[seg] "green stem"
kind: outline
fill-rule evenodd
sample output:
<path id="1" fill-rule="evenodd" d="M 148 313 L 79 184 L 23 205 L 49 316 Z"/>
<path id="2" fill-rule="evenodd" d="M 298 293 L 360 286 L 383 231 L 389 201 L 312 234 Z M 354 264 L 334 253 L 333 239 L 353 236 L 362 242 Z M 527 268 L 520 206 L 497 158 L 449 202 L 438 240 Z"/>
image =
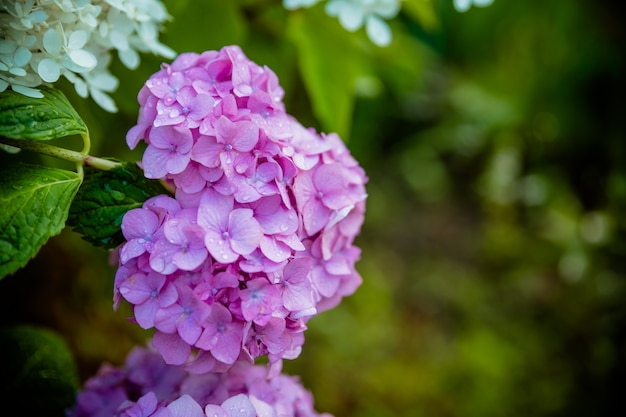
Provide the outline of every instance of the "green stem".
<path id="1" fill-rule="evenodd" d="M 85 165 L 102 170 L 110 170 L 120 166 L 120 163 L 84 154 L 80 152 L 58 147 L 38 141 L 17 140 L 1 137 L 0 142 L 21 149 L 35 152 L 76 163 L 81 165 Z"/>
<path id="2" fill-rule="evenodd" d="M 175 187 L 171 184 L 162 179 L 158 181 L 159 182 L 163 188 L 167 190 L 171 195 L 175 195 L 176 191 Z"/>

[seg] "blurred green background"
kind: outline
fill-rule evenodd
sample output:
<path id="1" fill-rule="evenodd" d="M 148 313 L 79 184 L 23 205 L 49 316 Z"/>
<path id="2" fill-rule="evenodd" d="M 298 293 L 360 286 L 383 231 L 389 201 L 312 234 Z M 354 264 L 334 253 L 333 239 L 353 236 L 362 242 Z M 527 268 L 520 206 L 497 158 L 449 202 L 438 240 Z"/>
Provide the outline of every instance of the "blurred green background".
<path id="1" fill-rule="evenodd" d="M 608 0 L 497 0 L 489 7 L 456 13 L 450 0 L 406 0 L 400 15 L 390 22 L 395 40 L 387 49 L 374 46 L 362 31 L 348 33 L 319 6 L 288 13 L 278 0 L 198 1 L 164 1 L 172 17 L 160 39 L 178 52 L 208 50 L 239 43 L 249 58 L 275 70 L 286 92 L 286 109 L 306 126 L 340 133 L 369 176 L 366 221 L 356 243 L 363 249 L 358 267 L 364 284 L 338 307 L 311 320 L 301 357 L 284 363 L 285 372 L 298 375 L 315 396 L 316 409 L 340 416 L 522 417 L 614 415 L 623 405 L 626 351 L 626 137 L 624 26 Z M 104 249 L 92 247 L 70 229 L 51 239 L 34 260 L 14 276 L 0 281 L 1 324 L 32 323 L 59 332 L 73 353 L 81 381 L 93 374 L 103 361 L 119 365 L 132 346 L 146 341 L 147 333 L 127 322 L 128 307 L 112 312 L 113 268 Z M 124 138 L 137 119 L 136 95 L 144 81 L 160 67 L 161 59 L 143 55 L 141 69 L 131 72 L 115 61 L 112 70 L 122 84 L 114 96 L 121 112 L 110 115 L 63 87 L 91 130 L 94 155 L 139 160 L 142 153 L 127 151 Z"/>

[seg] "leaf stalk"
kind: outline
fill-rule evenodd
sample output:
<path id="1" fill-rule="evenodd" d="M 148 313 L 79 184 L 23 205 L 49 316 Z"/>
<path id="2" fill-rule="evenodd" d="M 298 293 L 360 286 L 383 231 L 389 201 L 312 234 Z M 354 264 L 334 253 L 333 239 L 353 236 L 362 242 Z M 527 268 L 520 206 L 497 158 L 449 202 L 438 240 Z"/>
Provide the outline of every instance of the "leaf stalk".
<path id="1" fill-rule="evenodd" d="M 88 155 L 83 152 L 79 152 L 51 145 L 38 141 L 17 140 L 9 138 L 1 137 L 0 142 L 20 149 L 39 153 L 45 155 L 65 160 L 79 164 L 79 170 L 84 165 L 98 169 L 107 171 L 121 166 L 121 163 Z"/>

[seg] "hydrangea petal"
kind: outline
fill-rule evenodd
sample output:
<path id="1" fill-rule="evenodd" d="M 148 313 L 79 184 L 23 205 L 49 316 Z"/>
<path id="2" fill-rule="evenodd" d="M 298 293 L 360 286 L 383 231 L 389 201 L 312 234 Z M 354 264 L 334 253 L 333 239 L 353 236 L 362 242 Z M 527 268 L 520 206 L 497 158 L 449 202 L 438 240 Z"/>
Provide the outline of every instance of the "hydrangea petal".
<path id="1" fill-rule="evenodd" d="M 226 411 L 229 417 L 256 417 L 257 415 L 254 406 L 247 396 L 243 394 L 239 394 L 230 398 L 226 400 L 221 404 L 222 408 Z"/>
<path id="2" fill-rule="evenodd" d="M 47 58 L 40 61 L 38 65 L 37 71 L 43 81 L 48 82 L 56 82 L 60 76 L 60 68 L 57 62 L 51 59 Z"/>
<path id="3" fill-rule="evenodd" d="M 369 16 L 366 20 L 366 31 L 370 39 L 377 45 L 382 47 L 387 46 L 391 43 L 392 37 L 391 29 L 389 28 L 388 24 L 381 19 L 375 16 Z"/>
<path id="4" fill-rule="evenodd" d="M 158 331 L 153 335 L 152 342 L 153 346 L 160 352 L 166 363 L 174 365 L 183 365 L 187 360 L 191 351 L 190 345 L 186 343 L 176 334 L 168 334 Z"/>
<path id="5" fill-rule="evenodd" d="M 234 209 L 229 216 L 229 226 L 231 234 L 231 245 L 233 250 L 238 253 L 244 255 L 248 254 L 258 247 L 261 239 L 263 235 L 259 223 L 254 219 L 252 209 Z"/>
<path id="6" fill-rule="evenodd" d="M 84 50 L 73 50 L 68 53 L 71 60 L 77 65 L 86 69 L 91 69 L 95 67 L 97 63 L 97 60 L 95 56 L 89 52 Z"/>
<path id="7" fill-rule="evenodd" d="M 167 407 L 170 412 L 172 417 L 206 417 L 203 411 L 201 406 L 188 394 L 184 394 L 179 398 L 171 402 Z"/>
<path id="8" fill-rule="evenodd" d="M 43 38 L 43 45 L 45 49 L 50 55 L 55 56 L 59 55 L 63 47 L 61 40 L 61 38 L 56 30 L 51 28 L 44 33 Z"/>

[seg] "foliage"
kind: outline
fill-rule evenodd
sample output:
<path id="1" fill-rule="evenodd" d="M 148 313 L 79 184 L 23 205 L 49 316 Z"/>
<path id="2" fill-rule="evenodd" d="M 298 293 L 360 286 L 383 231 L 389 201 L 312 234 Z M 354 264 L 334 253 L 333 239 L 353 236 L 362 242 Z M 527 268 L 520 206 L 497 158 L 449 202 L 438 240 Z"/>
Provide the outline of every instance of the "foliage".
<path id="1" fill-rule="evenodd" d="M 0 258 L 0 278 L 12 273 L 31 259 L 51 236 L 58 234 L 63 229 L 72 200 L 82 181 L 82 176 L 76 173 L 49 167 L 28 165 L 17 163 L 6 163 L 0 174 L 0 200 L 5 208 L 0 219 L 2 254 Z M 36 141 L 46 141 L 75 134 L 88 135 L 87 128 L 61 91 L 50 89 L 43 89 L 41 98 L 35 99 L 10 91 L 4 92 L 0 112 L 0 135 L 14 140 L 14 145 L 23 142 L 34 149 L 41 148 Z"/>
<path id="2" fill-rule="evenodd" d="M 88 133 L 88 129 L 76 111 L 67 100 L 61 91 L 49 88 L 42 88 L 42 98 L 36 100 L 12 91 L 4 91 L 0 108 L 0 136 L 16 139 L 47 140 L 78 134 L 84 135 Z"/>
<path id="3" fill-rule="evenodd" d="M 120 245 L 124 240 L 121 229 L 123 215 L 130 210 L 139 207 L 150 197 L 165 193 L 163 186 L 157 181 L 146 179 L 143 175 L 143 171 L 134 163 L 127 162 L 116 168 L 108 171 L 100 171 L 93 168 L 86 168 L 87 179 L 80 188 L 69 210 L 68 225 L 76 232 L 82 235 L 85 240 L 96 246 L 112 249 Z"/>
<path id="4" fill-rule="evenodd" d="M 55 332 L 34 326 L 21 325 L 8 327 L 0 329 L 0 343 L 2 343 L 5 363 L 0 378 L 0 399 L 7 403 L 19 403 L 21 412 L 54 416 L 63 416 L 67 408 L 73 404 L 79 383 L 75 370 L 75 366 L 72 354 L 63 338 Z"/>
<path id="5" fill-rule="evenodd" d="M 65 224 L 71 202 L 81 182 L 80 176 L 73 172 L 46 167 L 34 166 L 18 163 L 6 165 L 0 172 L 0 200 L 5 208 L 0 215 L 3 233 L 0 242 L 2 251 L 0 258 L 0 276 L 4 277 L 26 264 L 39 250 L 44 243 L 52 236 L 60 233 Z"/>

